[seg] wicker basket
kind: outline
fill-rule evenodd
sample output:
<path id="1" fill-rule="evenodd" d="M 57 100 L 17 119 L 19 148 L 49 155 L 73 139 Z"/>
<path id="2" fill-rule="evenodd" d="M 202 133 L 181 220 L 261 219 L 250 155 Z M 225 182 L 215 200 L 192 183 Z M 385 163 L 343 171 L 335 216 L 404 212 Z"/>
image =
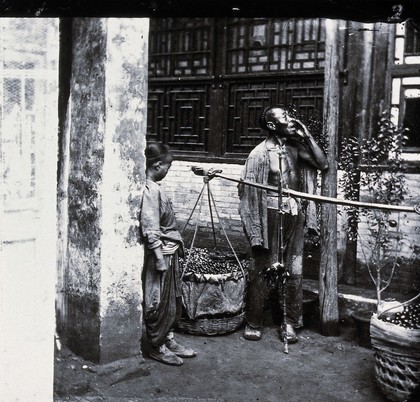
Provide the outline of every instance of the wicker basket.
<path id="1" fill-rule="evenodd" d="M 240 271 L 226 274 L 211 274 L 199 275 L 191 273 L 185 275 L 182 282 L 183 308 L 183 313 L 180 321 L 178 327 L 185 332 L 200 335 L 215 335 L 224 334 L 235 330 L 240 327 L 244 320 L 244 300 L 246 283 L 246 279 Z"/>
<path id="2" fill-rule="evenodd" d="M 370 330 L 372 347 L 375 353 L 375 374 L 378 385 L 382 392 L 389 400 L 397 402 L 407 400 L 420 384 L 420 329 L 408 329 L 401 326 L 380 320 L 375 313 L 371 318 Z"/>
<path id="3" fill-rule="evenodd" d="M 228 333 L 234 331 L 240 327 L 244 320 L 245 314 L 246 313 L 242 312 L 236 315 L 228 317 L 224 317 L 198 318 L 194 320 L 189 320 L 183 317 L 178 323 L 178 328 L 183 331 L 195 335 L 220 335 Z"/>

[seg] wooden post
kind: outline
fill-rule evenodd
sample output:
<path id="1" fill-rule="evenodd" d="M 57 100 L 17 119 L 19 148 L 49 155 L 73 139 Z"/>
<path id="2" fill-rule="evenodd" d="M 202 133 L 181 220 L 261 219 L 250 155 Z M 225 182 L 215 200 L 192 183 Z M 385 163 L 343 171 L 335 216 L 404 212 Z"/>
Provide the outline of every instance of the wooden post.
<path id="1" fill-rule="evenodd" d="M 360 22 L 349 21 L 347 25 L 346 34 L 346 59 L 345 68 L 347 72 L 347 83 L 343 90 L 343 99 L 346 99 L 346 105 L 342 109 L 341 118 L 342 134 L 340 140 L 344 138 L 357 137 L 360 142 L 362 138 L 368 136 L 369 128 L 369 117 L 372 113 L 372 104 L 374 94 L 371 87 L 372 69 L 373 35 L 373 24 L 367 24 Z M 344 282 L 353 286 L 356 282 L 357 252 L 357 242 L 350 240 L 344 230 L 341 236 L 345 237 L 341 263 Z M 351 229 L 354 234 L 357 230 L 357 223 L 353 223 Z M 360 181 L 360 175 L 358 174 L 355 180 Z M 359 199 L 359 190 L 354 196 Z M 344 219 L 349 219 L 348 215 L 344 213 Z"/>
<path id="2" fill-rule="evenodd" d="M 393 24 L 378 23 L 374 24 L 361 22 L 349 21 L 343 31 L 345 38 L 345 54 L 343 58 L 343 67 L 346 72 L 347 83 L 343 87 L 341 99 L 345 99 L 345 104 L 341 107 L 340 118 L 340 124 L 339 147 L 343 138 L 354 137 L 361 141 L 374 135 L 384 105 L 389 104 L 389 98 L 391 91 L 390 80 L 385 79 L 390 73 L 390 67 L 392 63 L 392 47 L 390 41 L 393 29 Z M 343 244 L 341 260 L 339 264 L 343 275 L 343 279 L 346 284 L 352 285 L 356 284 L 357 252 L 357 242 L 348 239 L 347 235 L 344 230 L 341 235 Z M 351 229 L 355 232 L 357 231 L 357 222 Z M 359 191 L 356 192 L 355 199 L 359 199 Z M 355 179 L 356 183 L 361 179 L 359 175 Z M 345 215 L 342 219 L 347 219 Z"/>
<path id="3" fill-rule="evenodd" d="M 328 142 L 327 158 L 330 167 L 323 175 L 321 192 L 323 196 L 337 197 L 337 140 L 339 128 L 338 123 L 340 100 L 339 64 L 340 58 L 339 21 L 333 20 L 326 20 L 326 38 L 324 106 L 324 128 Z M 319 293 L 321 324 L 321 334 L 327 336 L 335 336 L 339 334 L 338 298 L 337 289 L 337 206 L 329 204 L 322 204 L 321 211 L 321 256 L 319 276 Z"/>

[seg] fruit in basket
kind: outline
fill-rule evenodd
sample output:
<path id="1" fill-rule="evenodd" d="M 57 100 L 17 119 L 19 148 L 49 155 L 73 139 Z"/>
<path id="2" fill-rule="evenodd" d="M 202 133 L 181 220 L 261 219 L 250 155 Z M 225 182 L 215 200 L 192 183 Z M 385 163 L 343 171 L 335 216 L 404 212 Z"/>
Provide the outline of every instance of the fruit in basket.
<path id="1" fill-rule="evenodd" d="M 383 321 L 398 325 L 408 329 L 420 329 L 420 303 L 411 303 L 403 306 L 403 310 L 394 314 L 391 314 L 385 317 L 381 318 L 377 317 Z"/>
<path id="2" fill-rule="evenodd" d="M 229 256 L 224 259 L 220 252 L 215 253 L 210 251 L 206 248 L 194 248 L 191 250 L 186 250 L 184 258 L 180 258 L 180 266 L 182 271 L 190 272 L 198 274 L 228 274 L 236 271 L 240 271 L 240 266 L 236 260 L 232 260 Z M 247 263 L 246 259 L 241 261 L 243 269 Z"/>

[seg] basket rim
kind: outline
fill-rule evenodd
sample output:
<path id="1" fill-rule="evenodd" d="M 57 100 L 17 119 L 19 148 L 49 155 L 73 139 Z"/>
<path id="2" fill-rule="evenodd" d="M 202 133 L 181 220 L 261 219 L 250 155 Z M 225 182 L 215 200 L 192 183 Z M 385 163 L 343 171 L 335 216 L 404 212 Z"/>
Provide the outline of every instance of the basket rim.
<path id="1" fill-rule="evenodd" d="M 372 316 L 370 323 L 370 334 L 373 342 L 384 342 L 391 345 L 401 346 L 409 348 L 413 350 L 420 351 L 420 329 L 416 329 L 406 328 L 400 325 L 389 323 L 379 319 L 375 312 Z"/>
<path id="2" fill-rule="evenodd" d="M 241 270 L 237 271 L 233 271 L 228 273 L 218 274 L 201 274 L 190 271 L 183 274 L 182 280 L 192 282 L 224 282 L 231 279 L 236 281 L 245 277 Z"/>
<path id="3" fill-rule="evenodd" d="M 242 309 L 240 312 L 236 313 L 229 314 L 225 314 L 218 316 L 200 317 L 193 319 L 189 319 L 188 317 L 182 316 L 181 316 L 180 320 L 187 321 L 209 320 L 213 321 L 220 320 L 224 320 L 228 321 L 228 320 L 237 318 L 243 315 L 245 315 L 245 311 Z"/>

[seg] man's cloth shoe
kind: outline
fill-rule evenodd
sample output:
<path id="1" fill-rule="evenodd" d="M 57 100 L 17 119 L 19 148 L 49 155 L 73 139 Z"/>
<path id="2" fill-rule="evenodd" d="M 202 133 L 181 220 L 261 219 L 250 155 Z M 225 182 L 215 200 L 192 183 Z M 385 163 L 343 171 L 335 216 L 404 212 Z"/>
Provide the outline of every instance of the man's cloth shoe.
<path id="1" fill-rule="evenodd" d="M 165 364 L 171 365 L 174 366 L 180 366 L 183 364 L 183 360 L 175 354 L 168 349 L 165 345 L 162 345 L 162 346 L 155 348 L 152 347 L 149 352 L 149 356 L 155 360 L 156 360 Z"/>
<path id="2" fill-rule="evenodd" d="M 286 326 L 282 326 L 280 333 L 281 338 L 284 342 L 284 338 L 286 335 L 288 343 L 292 344 L 298 342 L 298 338 L 296 334 L 295 330 L 292 325 L 288 324 L 284 325 Z"/>
<path id="3" fill-rule="evenodd" d="M 177 356 L 180 357 L 188 358 L 195 357 L 197 353 L 193 350 L 189 348 L 183 346 L 179 344 L 178 344 L 173 338 L 166 341 L 165 344 L 168 349 Z"/>
<path id="4" fill-rule="evenodd" d="M 246 340 L 259 341 L 261 338 L 261 330 L 257 328 L 253 328 L 247 324 L 245 328 L 243 336 Z"/>

